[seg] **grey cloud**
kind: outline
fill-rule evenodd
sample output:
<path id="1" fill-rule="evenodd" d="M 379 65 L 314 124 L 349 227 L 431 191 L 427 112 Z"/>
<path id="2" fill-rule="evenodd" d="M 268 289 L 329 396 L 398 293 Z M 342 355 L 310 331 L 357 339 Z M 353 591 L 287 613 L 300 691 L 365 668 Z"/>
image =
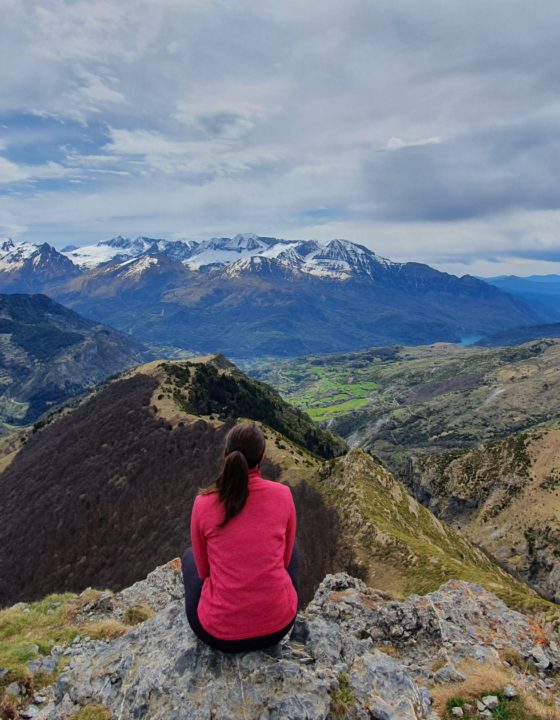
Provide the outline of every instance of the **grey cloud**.
<path id="1" fill-rule="evenodd" d="M 492 128 L 468 135 L 463 135 L 438 144 L 428 144 L 375 153 L 365 164 L 364 175 L 375 218 L 383 219 L 417 221 L 449 221 L 478 217 L 509 211 L 513 208 L 538 210 L 560 208 L 560 128 L 550 123 L 534 122 Z"/>
<path id="2" fill-rule="evenodd" d="M 503 228 L 494 218 L 559 208 L 560 110 L 556 92 L 560 78 L 560 14 L 557 0 L 352 0 L 240 0 L 234 4 L 213 0 L 108 3 L 104 0 L 0 0 L 0 64 L 0 115 L 34 112 L 67 123 L 52 131 L 52 158 L 42 145 L 41 163 L 61 162 L 60 145 L 66 146 L 67 166 L 83 168 L 82 185 L 50 193 L 46 209 L 40 194 L 42 180 L 22 198 L 3 197 L 0 208 L 13 226 L 30 226 L 36 237 L 46 233 L 90 232 L 97 222 L 105 235 L 120 231 L 122 208 L 127 208 L 128 234 L 144 234 L 150 228 L 211 234 L 249 227 L 265 234 L 293 232 L 341 221 L 350 240 L 359 224 L 370 223 L 373 244 L 382 221 L 398 227 L 409 259 L 420 259 L 406 239 L 414 222 L 446 224 L 456 262 L 469 253 L 467 232 L 453 232 L 461 221 L 484 221 L 487 252 L 504 255 Z M 15 134 L 0 157 L 29 165 L 28 152 L 20 161 Z M 6 179 L 22 177 L 22 167 L 7 166 Z M 98 173 L 110 155 L 112 173 Z M 79 207 L 83 217 L 69 217 L 69 207 Z M 539 231 L 527 231 L 526 248 Z M 421 144 L 438 137 L 440 144 Z M 384 149 L 393 137 L 393 151 Z M 416 253 L 425 252 L 419 239 Z"/>

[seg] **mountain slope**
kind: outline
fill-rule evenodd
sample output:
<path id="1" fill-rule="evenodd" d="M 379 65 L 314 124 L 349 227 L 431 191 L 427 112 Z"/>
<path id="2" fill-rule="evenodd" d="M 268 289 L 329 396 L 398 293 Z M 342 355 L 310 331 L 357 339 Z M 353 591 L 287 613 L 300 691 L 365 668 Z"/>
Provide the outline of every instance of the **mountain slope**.
<path id="1" fill-rule="evenodd" d="M 267 441 L 267 459 L 263 465 L 263 475 L 290 484 L 298 515 L 298 536 L 301 548 L 302 602 L 307 602 L 326 573 L 344 569 L 401 592 L 436 588 L 439 581 L 460 575 L 487 585 L 513 605 L 548 610 L 549 605 L 497 567 L 455 531 L 445 527 L 426 510 L 417 505 L 387 471 L 359 450 L 326 463 L 313 452 L 285 436 L 294 432 L 294 417 L 257 383 L 248 385 L 221 355 L 192 363 L 151 363 L 129 377 L 111 383 L 62 418 L 51 418 L 44 428 L 28 437 L 27 442 L 0 476 L 0 493 L 4 499 L 5 519 L 0 526 L 0 603 L 41 596 L 55 588 L 79 590 L 91 584 L 116 589 L 142 578 L 156 564 L 180 555 L 189 543 L 190 512 L 197 489 L 214 481 L 221 465 L 224 438 L 235 419 L 193 414 L 192 410 L 212 411 L 212 407 L 192 407 L 204 388 L 213 403 L 216 373 L 239 384 L 238 392 L 229 393 L 230 398 L 253 395 L 247 409 L 259 417 L 272 418 L 279 430 L 261 422 Z M 322 448 L 316 446 L 314 428 L 304 415 L 296 414 L 299 441 L 329 456 L 340 452 L 341 441 L 325 433 Z"/>
<path id="2" fill-rule="evenodd" d="M 462 348 L 448 344 L 411 348 L 373 348 L 354 354 L 315 356 L 280 363 L 258 362 L 250 371 L 251 375 L 277 388 L 284 397 L 309 413 L 314 419 L 346 439 L 354 446 L 370 450 L 385 459 L 395 469 L 408 457 L 469 448 L 545 423 L 554 423 L 560 419 L 560 340 L 545 340 L 513 348 L 486 349 L 474 347 Z"/>
<path id="3" fill-rule="evenodd" d="M 471 540 L 490 552 L 512 571 L 518 574 L 557 602 L 560 600 L 560 471 L 560 430 L 552 429 L 510 436 L 503 440 L 479 446 L 473 450 L 430 456 L 410 464 L 408 473 L 402 475 L 413 495 L 448 523 L 459 528 Z"/>
<path id="4" fill-rule="evenodd" d="M 512 276 L 484 279 L 487 283 L 513 294 L 552 322 L 560 320 L 560 278 L 557 274 L 547 276 L 536 276 L 525 278 Z"/>
<path id="5" fill-rule="evenodd" d="M 90 247 L 50 253 L 53 269 L 43 287 L 51 297 L 96 320 L 112 325 L 157 346 L 172 346 L 199 353 L 225 352 L 230 356 L 244 359 L 257 356 L 292 356 L 305 353 L 356 350 L 365 346 L 401 343 L 411 345 L 441 341 L 458 341 L 465 336 L 483 336 L 514 326 L 534 324 L 545 321 L 543 316 L 512 295 L 472 277 L 457 278 L 419 263 L 396 263 L 380 257 L 367 248 L 344 240 L 320 241 L 290 241 L 247 234 L 201 242 L 116 238 Z M 1 262 L 8 268 L 11 256 L 33 256 L 39 249 L 25 243 L 15 246 L 10 241 Z M 5 287 L 12 292 L 13 283 L 7 270 L 0 278 L 0 290 Z M 59 274 L 57 265 L 69 264 L 70 272 Z"/>
<path id="6" fill-rule="evenodd" d="M 1 423 L 26 424 L 32 422 L 52 406 L 81 393 L 111 375 L 149 358 L 149 353 L 140 343 L 108 327 L 95 323 L 60 305 L 44 295 L 14 295 L 0 295 L 0 419 Z"/>
<path id="7" fill-rule="evenodd" d="M 485 337 L 475 343 L 476 346 L 485 347 L 499 347 L 520 345 L 536 340 L 550 338 L 560 338 L 560 323 L 549 323 L 551 324 L 513 327 Z"/>

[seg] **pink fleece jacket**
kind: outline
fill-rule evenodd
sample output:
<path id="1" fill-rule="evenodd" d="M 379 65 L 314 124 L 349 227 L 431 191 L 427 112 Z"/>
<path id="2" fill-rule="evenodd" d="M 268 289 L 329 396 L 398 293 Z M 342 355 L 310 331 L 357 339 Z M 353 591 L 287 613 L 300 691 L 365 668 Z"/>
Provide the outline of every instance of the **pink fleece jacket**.
<path id="1" fill-rule="evenodd" d="M 297 595 L 286 570 L 292 554 L 296 528 L 296 514 L 292 496 L 288 487 L 262 478 L 258 469 L 249 471 L 249 496 L 243 510 L 223 528 L 216 527 L 224 518 L 223 505 L 219 502 L 217 494 L 197 496 L 194 504 L 191 523 L 191 537 L 194 556 L 199 574 L 204 583 L 198 608 L 198 617 L 204 629 L 215 637 L 224 640 L 235 640 L 261 636 L 277 632 L 289 624 L 297 612 Z"/>

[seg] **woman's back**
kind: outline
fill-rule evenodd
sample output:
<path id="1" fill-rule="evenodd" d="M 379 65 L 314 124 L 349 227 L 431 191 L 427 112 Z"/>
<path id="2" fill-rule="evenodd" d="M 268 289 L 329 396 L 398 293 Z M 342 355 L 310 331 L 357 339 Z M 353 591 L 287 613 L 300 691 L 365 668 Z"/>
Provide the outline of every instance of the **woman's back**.
<path id="1" fill-rule="evenodd" d="M 262 479 L 257 468 L 249 471 L 249 495 L 242 510 L 223 527 L 218 527 L 224 518 L 224 508 L 216 493 L 198 496 L 194 505 L 191 524 L 191 537 L 195 560 L 201 579 L 205 580 L 198 608 L 198 616 L 205 631 L 225 640 L 233 640 L 275 633 L 290 623 L 297 612 L 297 594 L 286 570 L 292 553 L 296 526 L 295 510 L 291 493 L 288 487 Z"/>

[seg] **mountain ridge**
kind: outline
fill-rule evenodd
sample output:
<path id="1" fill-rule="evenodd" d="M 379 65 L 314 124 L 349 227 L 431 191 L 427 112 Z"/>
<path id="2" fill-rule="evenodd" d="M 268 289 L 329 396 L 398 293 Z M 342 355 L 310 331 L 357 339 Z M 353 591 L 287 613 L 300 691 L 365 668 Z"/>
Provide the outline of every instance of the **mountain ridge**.
<path id="1" fill-rule="evenodd" d="M 12 425 L 25 425 L 35 421 L 50 408 L 88 390 L 109 376 L 150 359 L 151 354 L 141 343 L 109 327 L 85 318 L 74 311 L 61 305 L 44 295 L 9 294 L 0 296 L 0 419 L 4 433 Z"/>
<path id="2" fill-rule="evenodd" d="M 356 350 L 373 345 L 417 345 L 442 341 L 457 341 L 466 336 L 484 336 L 518 325 L 542 323 L 543 317 L 518 298 L 473 277 L 448 275 L 421 263 L 397 263 L 380 257 L 366 247 L 344 240 L 281 240 L 246 234 L 228 238 L 215 238 L 203 242 L 158 240 L 142 237 L 133 240 L 119 237 L 84 248 L 59 253 L 47 245 L 33 246 L 5 241 L 0 252 L 0 290 L 16 291 L 20 286 L 41 286 L 41 291 L 86 316 L 119 329 L 157 347 L 180 348 L 194 355 L 221 352 L 237 359 L 259 356 L 292 356 L 310 353 Z"/>

